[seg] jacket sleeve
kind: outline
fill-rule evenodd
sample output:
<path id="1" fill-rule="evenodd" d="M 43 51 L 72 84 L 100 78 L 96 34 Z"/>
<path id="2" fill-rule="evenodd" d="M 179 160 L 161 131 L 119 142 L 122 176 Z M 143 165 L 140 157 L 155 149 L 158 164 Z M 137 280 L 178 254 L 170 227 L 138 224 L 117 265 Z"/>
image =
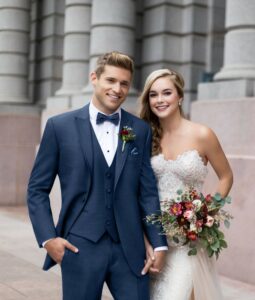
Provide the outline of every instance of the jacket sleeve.
<path id="1" fill-rule="evenodd" d="M 56 233 L 50 203 L 49 194 L 53 185 L 58 169 L 58 155 L 59 157 L 58 145 L 52 119 L 49 119 L 46 125 L 39 149 L 31 174 L 28 186 L 27 198 L 29 214 L 31 220 L 38 244 L 42 248 L 42 243 L 48 239 L 56 237 Z"/>
<path id="2" fill-rule="evenodd" d="M 155 225 L 146 224 L 145 218 L 147 215 L 160 213 L 160 208 L 158 192 L 156 180 L 154 173 L 152 169 L 150 161 L 151 157 L 151 130 L 148 128 L 148 132 L 145 145 L 144 147 L 143 158 L 141 173 L 140 180 L 140 204 L 142 217 L 144 221 L 144 229 L 147 237 L 154 248 L 163 246 L 167 246 L 167 244 L 165 236 L 161 234 L 163 229 Z"/>

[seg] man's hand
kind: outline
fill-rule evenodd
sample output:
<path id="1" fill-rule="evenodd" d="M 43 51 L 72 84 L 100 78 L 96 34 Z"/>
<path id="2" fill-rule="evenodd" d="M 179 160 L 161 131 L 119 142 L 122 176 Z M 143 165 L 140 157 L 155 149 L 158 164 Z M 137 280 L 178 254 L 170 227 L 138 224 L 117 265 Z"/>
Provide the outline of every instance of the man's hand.
<path id="1" fill-rule="evenodd" d="M 44 247 L 47 251 L 47 252 L 56 263 L 61 264 L 65 252 L 65 248 L 66 248 L 75 253 L 78 253 L 78 248 L 77 248 L 66 240 L 62 238 L 58 237 L 50 240 L 46 243 Z"/>
<path id="2" fill-rule="evenodd" d="M 144 235 L 145 246 L 146 250 L 146 260 L 144 261 L 145 265 L 141 273 L 143 275 L 147 274 L 147 273 L 151 267 L 155 259 L 154 252 L 153 248 L 149 242 L 146 236 Z"/>
<path id="3" fill-rule="evenodd" d="M 154 251 L 154 255 L 155 259 L 149 270 L 149 272 L 156 275 L 156 274 L 160 273 L 164 266 L 165 262 L 166 255 L 166 251 Z"/>
<path id="4" fill-rule="evenodd" d="M 147 274 L 148 270 L 151 274 L 156 274 L 160 273 L 160 272 L 164 266 L 165 261 L 166 251 L 153 251 L 152 247 L 150 246 L 151 247 L 146 247 L 146 258 L 145 265 L 143 269 L 141 274 L 143 275 Z"/>

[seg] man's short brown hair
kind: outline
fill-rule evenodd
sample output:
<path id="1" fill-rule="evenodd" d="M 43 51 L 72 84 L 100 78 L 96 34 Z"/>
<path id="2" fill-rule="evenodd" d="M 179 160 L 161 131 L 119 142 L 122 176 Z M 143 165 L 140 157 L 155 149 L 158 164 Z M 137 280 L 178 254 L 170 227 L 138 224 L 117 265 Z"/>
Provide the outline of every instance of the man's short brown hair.
<path id="1" fill-rule="evenodd" d="M 97 65 L 95 71 L 97 78 L 101 77 L 100 76 L 104 71 L 105 66 L 108 65 L 117 67 L 125 69 L 131 72 L 131 75 L 133 75 L 134 69 L 134 63 L 132 59 L 127 55 L 117 51 L 113 51 L 104 54 L 98 58 L 97 63 Z"/>

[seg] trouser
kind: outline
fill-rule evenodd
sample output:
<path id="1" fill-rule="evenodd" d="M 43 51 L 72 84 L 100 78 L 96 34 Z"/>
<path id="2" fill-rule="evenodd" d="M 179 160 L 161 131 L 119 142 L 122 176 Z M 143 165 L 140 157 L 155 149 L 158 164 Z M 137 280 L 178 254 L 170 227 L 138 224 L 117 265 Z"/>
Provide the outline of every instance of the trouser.
<path id="1" fill-rule="evenodd" d="M 115 300 L 149 300 L 149 279 L 148 275 L 137 277 L 131 270 L 127 262 L 122 249 L 121 244 L 113 241 L 107 233 L 96 243 L 70 233 L 67 240 L 79 249 L 79 253 L 74 253 L 70 250 L 66 249 L 61 266 L 62 274 L 63 300 L 100 300 L 104 283 L 105 281 Z"/>

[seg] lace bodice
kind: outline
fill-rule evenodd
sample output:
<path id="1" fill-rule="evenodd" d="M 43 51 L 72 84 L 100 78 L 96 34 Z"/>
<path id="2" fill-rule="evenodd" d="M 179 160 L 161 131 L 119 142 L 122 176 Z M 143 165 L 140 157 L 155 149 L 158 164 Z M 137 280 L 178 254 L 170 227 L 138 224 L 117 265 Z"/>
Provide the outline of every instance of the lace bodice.
<path id="1" fill-rule="evenodd" d="M 162 154 L 157 155 L 152 157 L 151 160 L 152 167 L 156 176 L 158 184 L 158 188 L 161 201 L 171 198 L 176 198 L 176 190 L 184 188 L 188 186 L 191 186 L 200 191 L 201 190 L 206 176 L 208 171 L 206 166 L 204 164 L 202 159 L 197 150 L 192 150 L 186 151 L 178 156 L 175 160 L 166 160 Z"/>

